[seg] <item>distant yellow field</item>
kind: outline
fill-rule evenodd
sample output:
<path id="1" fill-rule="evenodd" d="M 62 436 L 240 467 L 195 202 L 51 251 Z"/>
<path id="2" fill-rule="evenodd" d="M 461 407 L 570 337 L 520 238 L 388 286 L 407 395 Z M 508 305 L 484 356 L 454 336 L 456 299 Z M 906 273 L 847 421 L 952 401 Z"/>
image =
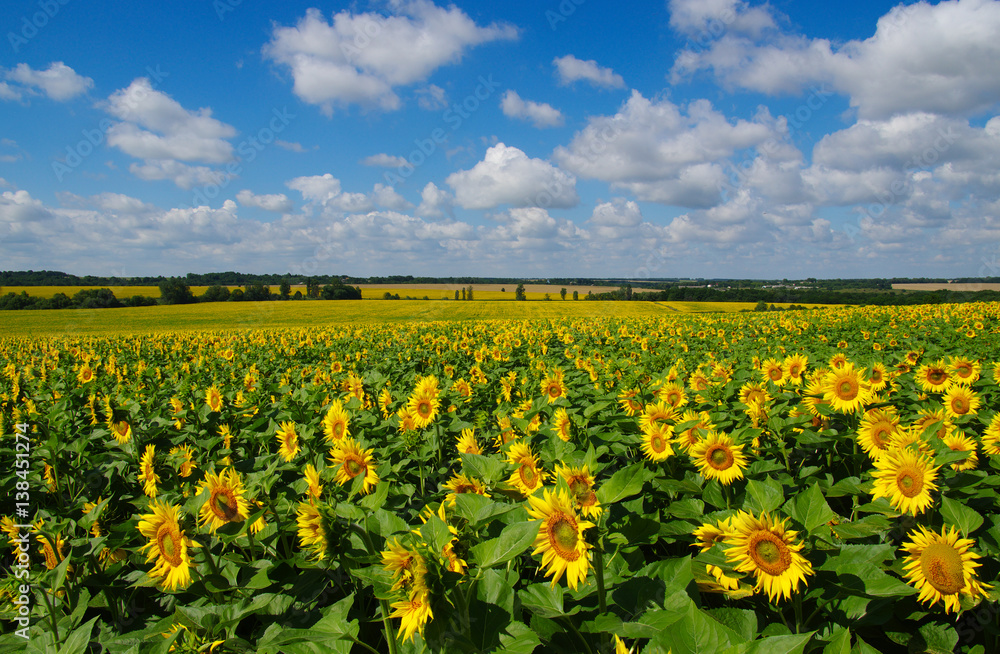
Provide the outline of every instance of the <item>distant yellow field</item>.
<path id="1" fill-rule="evenodd" d="M 715 311 L 736 311 L 752 308 L 753 303 L 713 303 L 679 302 L 670 303 L 590 301 L 515 302 L 416 300 L 374 302 L 356 301 L 310 301 L 221 303 L 123 308 L 119 309 L 0 311 L 0 338 L 35 335 L 98 334 L 137 334 L 170 331 L 288 327 L 320 327 L 332 324 L 384 322 L 391 323 L 503 319 L 533 319 L 664 316 Z"/>

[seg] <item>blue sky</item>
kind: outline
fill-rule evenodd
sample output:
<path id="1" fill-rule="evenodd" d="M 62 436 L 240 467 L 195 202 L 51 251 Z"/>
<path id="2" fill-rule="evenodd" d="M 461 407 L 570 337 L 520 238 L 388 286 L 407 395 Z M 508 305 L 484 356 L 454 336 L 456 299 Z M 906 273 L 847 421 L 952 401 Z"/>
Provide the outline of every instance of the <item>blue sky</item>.
<path id="1" fill-rule="evenodd" d="M 675 0 L 615 4 L 578 0 L 525 3 L 391 1 L 324 4 L 289 2 L 267 6 L 234 0 L 134 4 L 15 0 L 4 13 L 0 51 L 0 269 L 55 269 L 78 274 L 163 275 L 230 270 L 302 274 L 765 278 L 1000 275 L 1000 2 L 969 0 L 936 3 L 844 2 L 830 6 L 795 1 Z"/>

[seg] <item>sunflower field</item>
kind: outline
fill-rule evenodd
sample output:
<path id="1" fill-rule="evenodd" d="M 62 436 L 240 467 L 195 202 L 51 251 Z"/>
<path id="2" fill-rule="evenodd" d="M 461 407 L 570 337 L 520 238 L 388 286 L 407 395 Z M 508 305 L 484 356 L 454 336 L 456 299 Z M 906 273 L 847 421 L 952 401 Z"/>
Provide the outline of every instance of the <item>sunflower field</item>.
<path id="1" fill-rule="evenodd" d="M 372 324 L 129 335 L 0 339 L 0 650 L 37 652 L 570 652 L 574 653 L 997 652 L 1000 645 L 1000 361 L 1000 304 L 970 304 L 766 313 Z"/>

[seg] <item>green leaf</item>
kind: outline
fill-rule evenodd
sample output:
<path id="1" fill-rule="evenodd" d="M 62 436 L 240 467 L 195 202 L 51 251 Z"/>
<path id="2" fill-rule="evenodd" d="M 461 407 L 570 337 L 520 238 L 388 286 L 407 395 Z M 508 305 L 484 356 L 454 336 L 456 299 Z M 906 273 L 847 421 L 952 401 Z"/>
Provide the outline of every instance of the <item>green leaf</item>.
<path id="1" fill-rule="evenodd" d="M 539 637 L 532 629 L 520 622 L 511 622 L 506 629 L 506 633 L 500 636 L 500 641 L 504 652 L 508 652 L 511 654 L 531 654 L 541 643 Z"/>
<path id="2" fill-rule="evenodd" d="M 492 484 L 500 480 L 503 475 L 504 463 L 494 458 L 482 455 L 464 453 L 460 455 L 462 462 L 463 471 L 467 474 L 482 480 L 488 484 Z"/>
<path id="3" fill-rule="evenodd" d="M 531 545 L 538 533 L 540 526 L 539 521 L 524 521 L 507 525 L 503 530 L 498 538 L 489 540 L 472 547 L 470 551 L 476 561 L 481 568 L 488 568 L 505 563 L 523 552 Z"/>
<path id="4" fill-rule="evenodd" d="M 758 516 L 762 513 L 771 513 L 785 502 L 782 485 L 768 475 L 763 482 L 752 479 L 748 481 L 743 508 Z"/>
<path id="5" fill-rule="evenodd" d="M 929 623 L 920 627 L 918 633 L 913 637 L 908 645 L 909 651 L 918 651 L 930 654 L 949 654 L 955 651 L 959 640 L 959 635 L 952 626 L 941 623 Z"/>
<path id="6" fill-rule="evenodd" d="M 99 617 L 94 617 L 88 622 L 75 629 L 66 639 L 63 645 L 59 649 L 60 654 L 82 654 L 86 651 L 91 641 L 91 635 L 93 627 Z"/>
<path id="7" fill-rule="evenodd" d="M 441 552 L 446 545 L 451 541 L 452 537 L 447 525 L 436 515 L 431 515 L 425 524 L 420 527 L 421 538 L 431 547 L 432 551 Z"/>
<path id="8" fill-rule="evenodd" d="M 494 501 L 484 496 L 473 493 L 464 493 L 456 495 L 456 514 L 468 520 L 473 528 L 479 528 L 488 524 L 495 518 L 499 516 L 521 508 L 519 505 Z"/>
<path id="9" fill-rule="evenodd" d="M 890 522 L 886 517 L 879 515 L 871 515 L 852 522 L 846 522 L 832 526 L 832 528 L 835 534 L 841 538 L 847 540 L 864 538 L 887 531 L 890 527 Z"/>
<path id="10" fill-rule="evenodd" d="M 837 514 L 831 509 L 817 483 L 815 483 L 807 490 L 799 493 L 785 505 L 786 512 L 794 519 L 806 527 L 807 532 L 811 532 L 836 518 Z"/>
<path id="11" fill-rule="evenodd" d="M 956 526 L 962 532 L 963 536 L 967 537 L 981 526 L 984 520 L 983 516 L 959 502 L 951 499 L 945 496 L 942 496 L 941 514 L 946 523 Z"/>
<path id="12" fill-rule="evenodd" d="M 677 654 L 700 654 L 706 652 L 716 652 L 747 641 L 740 634 L 712 618 L 692 603 L 681 621 L 671 628 L 662 631 L 650 641 Z"/>
<path id="13" fill-rule="evenodd" d="M 607 407 L 611 403 L 607 401 L 599 401 L 589 405 L 584 409 L 583 413 L 584 417 L 588 418 Z"/>
<path id="14" fill-rule="evenodd" d="M 851 635 L 850 630 L 842 627 L 829 642 L 823 650 L 823 654 L 850 654 L 851 648 Z"/>
<path id="15" fill-rule="evenodd" d="M 850 591 L 870 597 L 894 597 L 911 595 L 917 593 L 916 589 L 894 577 L 887 574 L 874 564 L 868 563 L 848 563 L 838 568 L 838 585 Z"/>
<path id="16" fill-rule="evenodd" d="M 549 583 L 536 583 L 517 593 L 522 605 L 541 617 L 550 618 L 555 618 L 579 612 L 581 607 L 577 606 L 569 612 L 564 611 L 564 589 L 556 583 L 555 587 Z"/>
<path id="17" fill-rule="evenodd" d="M 750 643 L 744 648 L 740 650 L 746 654 L 801 654 L 812 637 L 813 632 L 804 634 L 788 635 L 778 635 L 761 638 Z"/>
<path id="18" fill-rule="evenodd" d="M 643 463 L 636 463 L 613 474 L 611 478 L 602 483 L 596 494 L 601 504 L 609 505 L 642 492 L 645 481 L 653 476 L 648 477 Z"/>
<path id="19" fill-rule="evenodd" d="M 739 634 L 743 639 L 748 641 L 753 639 L 756 635 L 757 631 L 757 617 L 755 612 L 751 610 L 725 607 L 723 608 L 709 609 L 705 612 L 719 622 Z"/>

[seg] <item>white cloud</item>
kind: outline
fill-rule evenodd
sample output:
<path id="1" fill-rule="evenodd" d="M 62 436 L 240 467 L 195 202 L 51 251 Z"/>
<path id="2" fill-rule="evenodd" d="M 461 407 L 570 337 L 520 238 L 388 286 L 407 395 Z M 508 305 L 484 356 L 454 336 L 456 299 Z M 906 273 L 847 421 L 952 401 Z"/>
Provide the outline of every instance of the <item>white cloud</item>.
<path id="1" fill-rule="evenodd" d="M 4 82 L 0 81 L 0 100 L 9 101 L 21 101 L 22 95 L 20 91 Z"/>
<path id="2" fill-rule="evenodd" d="M 421 201 L 416 210 L 418 216 L 433 218 L 441 218 L 452 214 L 452 207 L 454 202 L 454 198 L 451 193 L 438 187 L 432 182 L 428 182 L 422 190 L 421 195 Z"/>
<path id="3" fill-rule="evenodd" d="M 0 223 L 24 223 L 45 220 L 52 217 L 51 212 L 45 207 L 41 201 L 34 198 L 25 190 L 7 191 L 0 194 Z"/>
<path id="4" fill-rule="evenodd" d="M 697 100 L 688 105 L 686 114 L 668 100 L 650 101 L 634 90 L 617 115 L 592 118 L 586 128 L 577 133 L 569 145 L 557 147 L 553 156 L 560 166 L 578 175 L 608 182 L 615 188 L 627 189 L 642 200 L 687 207 L 708 207 L 717 203 L 725 180 L 723 165 L 737 151 L 756 146 L 778 134 L 778 126 L 765 109 L 759 110 L 753 121 L 739 120 L 732 124 L 706 100 Z"/>
<path id="5" fill-rule="evenodd" d="M 416 90 L 418 105 L 425 110 L 432 111 L 442 110 L 448 106 L 445 89 L 430 83 L 427 87 Z"/>
<path id="6" fill-rule="evenodd" d="M 255 207 L 266 211 L 278 213 L 286 213 L 291 211 L 294 205 L 292 201 L 284 194 L 266 194 L 258 195 L 249 190 L 244 189 L 237 194 L 236 199 L 239 204 L 246 207 Z"/>
<path id="7" fill-rule="evenodd" d="M 562 113 L 548 104 L 523 100 L 514 90 L 507 90 L 504 95 L 501 102 L 501 107 L 505 116 L 512 118 L 531 121 L 535 127 L 543 128 L 548 127 L 554 127 L 562 125 L 564 119 Z"/>
<path id="8" fill-rule="evenodd" d="M 296 142 L 291 142 L 279 139 L 275 139 L 275 145 L 284 149 L 290 151 L 298 153 L 303 153 L 307 151 L 300 143 Z"/>
<path id="9" fill-rule="evenodd" d="M 639 225 L 643 219 L 641 211 L 636 202 L 620 198 L 615 198 L 611 201 L 600 203 L 595 206 L 590 219 L 591 224 L 616 227 L 634 227 Z"/>
<path id="10" fill-rule="evenodd" d="M 671 75 L 675 83 L 696 70 L 709 69 L 727 85 L 773 94 L 796 93 L 811 84 L 827 84 L 850 97 L 850 104 L 862 119 L 886 118 L 896 114 L 919 112 L 966 115 L 990 109 L 1000 102 L 1000 34 L 1000 3 L 981 0 L 951 0 L 932 5 L 922 2 L 893 8 L 879 20 L 874 35 L 865 40 L 854 40 L 837 47 L 828 39 L 779 34 L 762 39 L 728 32 L 705 48 L 687 49 L 678 55 Z M 737 13 L 748 11 L 744 3 L 736 4 Z"/>
<path id="11" fill-rule="evenodd" d="M 227 178 L 225 174 L 204 166 L 190 166 L 174 160 L 147 160 L 143 164 L 131 163 L 128 170 L 138 178 L 149 181 L 164 180 L 169 180 L 179 187 L 188 190 L 197 187 L 223 183 Z"/>
<path id="12" fill-rule="evenodd" d="M 70 67 L 60 61 L 51 63 L 47 70 L 34 70 L 28 64 L 20 63 L 13 69 L 6 72 L 7 79 L 17 82 L 29 88 L 39 89 L 47 95 L 50 99 L 61 102 L 67 101 L 87 92 L 95 84 L 91 78 L 79 75 Z M 0 87 L 0 97 L 7 99 L 19 99 L 19 97 L 6 97 L 11 94 L 8 86 L 6 92 Z"/>
<path id="13" fill-rule="evenodd" d="M 286 186 L 301 193 L 304 199 L 322 208 L 336 213 L 369 211 L 374 208 L 374 203 L 371 197 L 363 193 L 344 192 L 338 179 L 327 173 L 323 175 L 298 177 L 286 182 Z"/>
<path id="14" fill-rule="evenodd" d="M 366 157 L 361 162 L 363 165 L 393 168 L 399 167 L 407 164 L 407 160 L 401 156 L 380 153 Z"/>
<path id="15" fill-rule="evenodd" d="M 388 209 L 398 211 L 404 211 L 413 208 L 413 205 L 391 187 L 380 183 L 376 183 L 373 190 L 372 199 L 377 206 Z"/>
<path id="16" fill-rule="evenodd" d="M 265 56 L 289 68 L 294 81 L 293 92 L 307 103 L 319 105 L 328 116 L 335 107 L 356 104 L 388 110 L 399 109 L 401 102 L 394 88 L 424 81 L 438 68 L 459 61 L 468 48 L 495 40 L 516 38 L 517 32 L 513 27 L 494 24 L 482 28 L 458 7 L 441 8 L 426 0 L 392 0 L 392 14 L 338 12 L 329 24 L 319 10 L 310 9 L 295 27 L 275 27 L 271 40 L 264 48 Z"/>
<path id="17" fill-rule="evenodd" d="M 766 7 L 751 7 L 743 0 L 669 0 L 670 24 L 677 31 L 695 38 L 696 42 L 717 37 L 724 33 L 739 33 L 754 36 L 759 36 L 768 30 L 776 28 L 774 19 Z"/>
<path id="18" fill-rule="evenodd" d="M 553 64 L 555 65 L 560 84 L 567 85 L 579 80 L 585 80 L 598 87 L 607 88 L 625 88 L 624 79 L 610 68 L 600 66 L 593 60 L 581 60 L 572 55 L 554 58 Z"/>
<path id="19" fill-rule="evenodd" d="M 107 132 L 108 144 L 134 157 L 145 159 L 169 159 L 210 163 L 225 163 L 233 160 L 233 146 L 226 140 L 236 135 L 236 129 L 213 118 L 211 109 L 203 108 L 195 112 L 187 110 L 167 95 L 154 89 L 147 78 L 138 78 L 127 88 L 118 90 L 109 97 L 105 107 L 109 114 L 123 121 L 113 125 Z"/>
<path id="20" fill-rule="evenodd" d="M 576 180 L 574 176 L 541 159 L 530 158 L 520 149 L 499 143 L 487 151 L 483 159 L 471 169 L 457 172 L 448 176 L 446 183 L 454 189 L 457 204 L 467 209 L 490 209 L 505 204 L 517 207 L 554 207 L 563 208 L 575 206 L 579 200 L 575 188 Z"/>

